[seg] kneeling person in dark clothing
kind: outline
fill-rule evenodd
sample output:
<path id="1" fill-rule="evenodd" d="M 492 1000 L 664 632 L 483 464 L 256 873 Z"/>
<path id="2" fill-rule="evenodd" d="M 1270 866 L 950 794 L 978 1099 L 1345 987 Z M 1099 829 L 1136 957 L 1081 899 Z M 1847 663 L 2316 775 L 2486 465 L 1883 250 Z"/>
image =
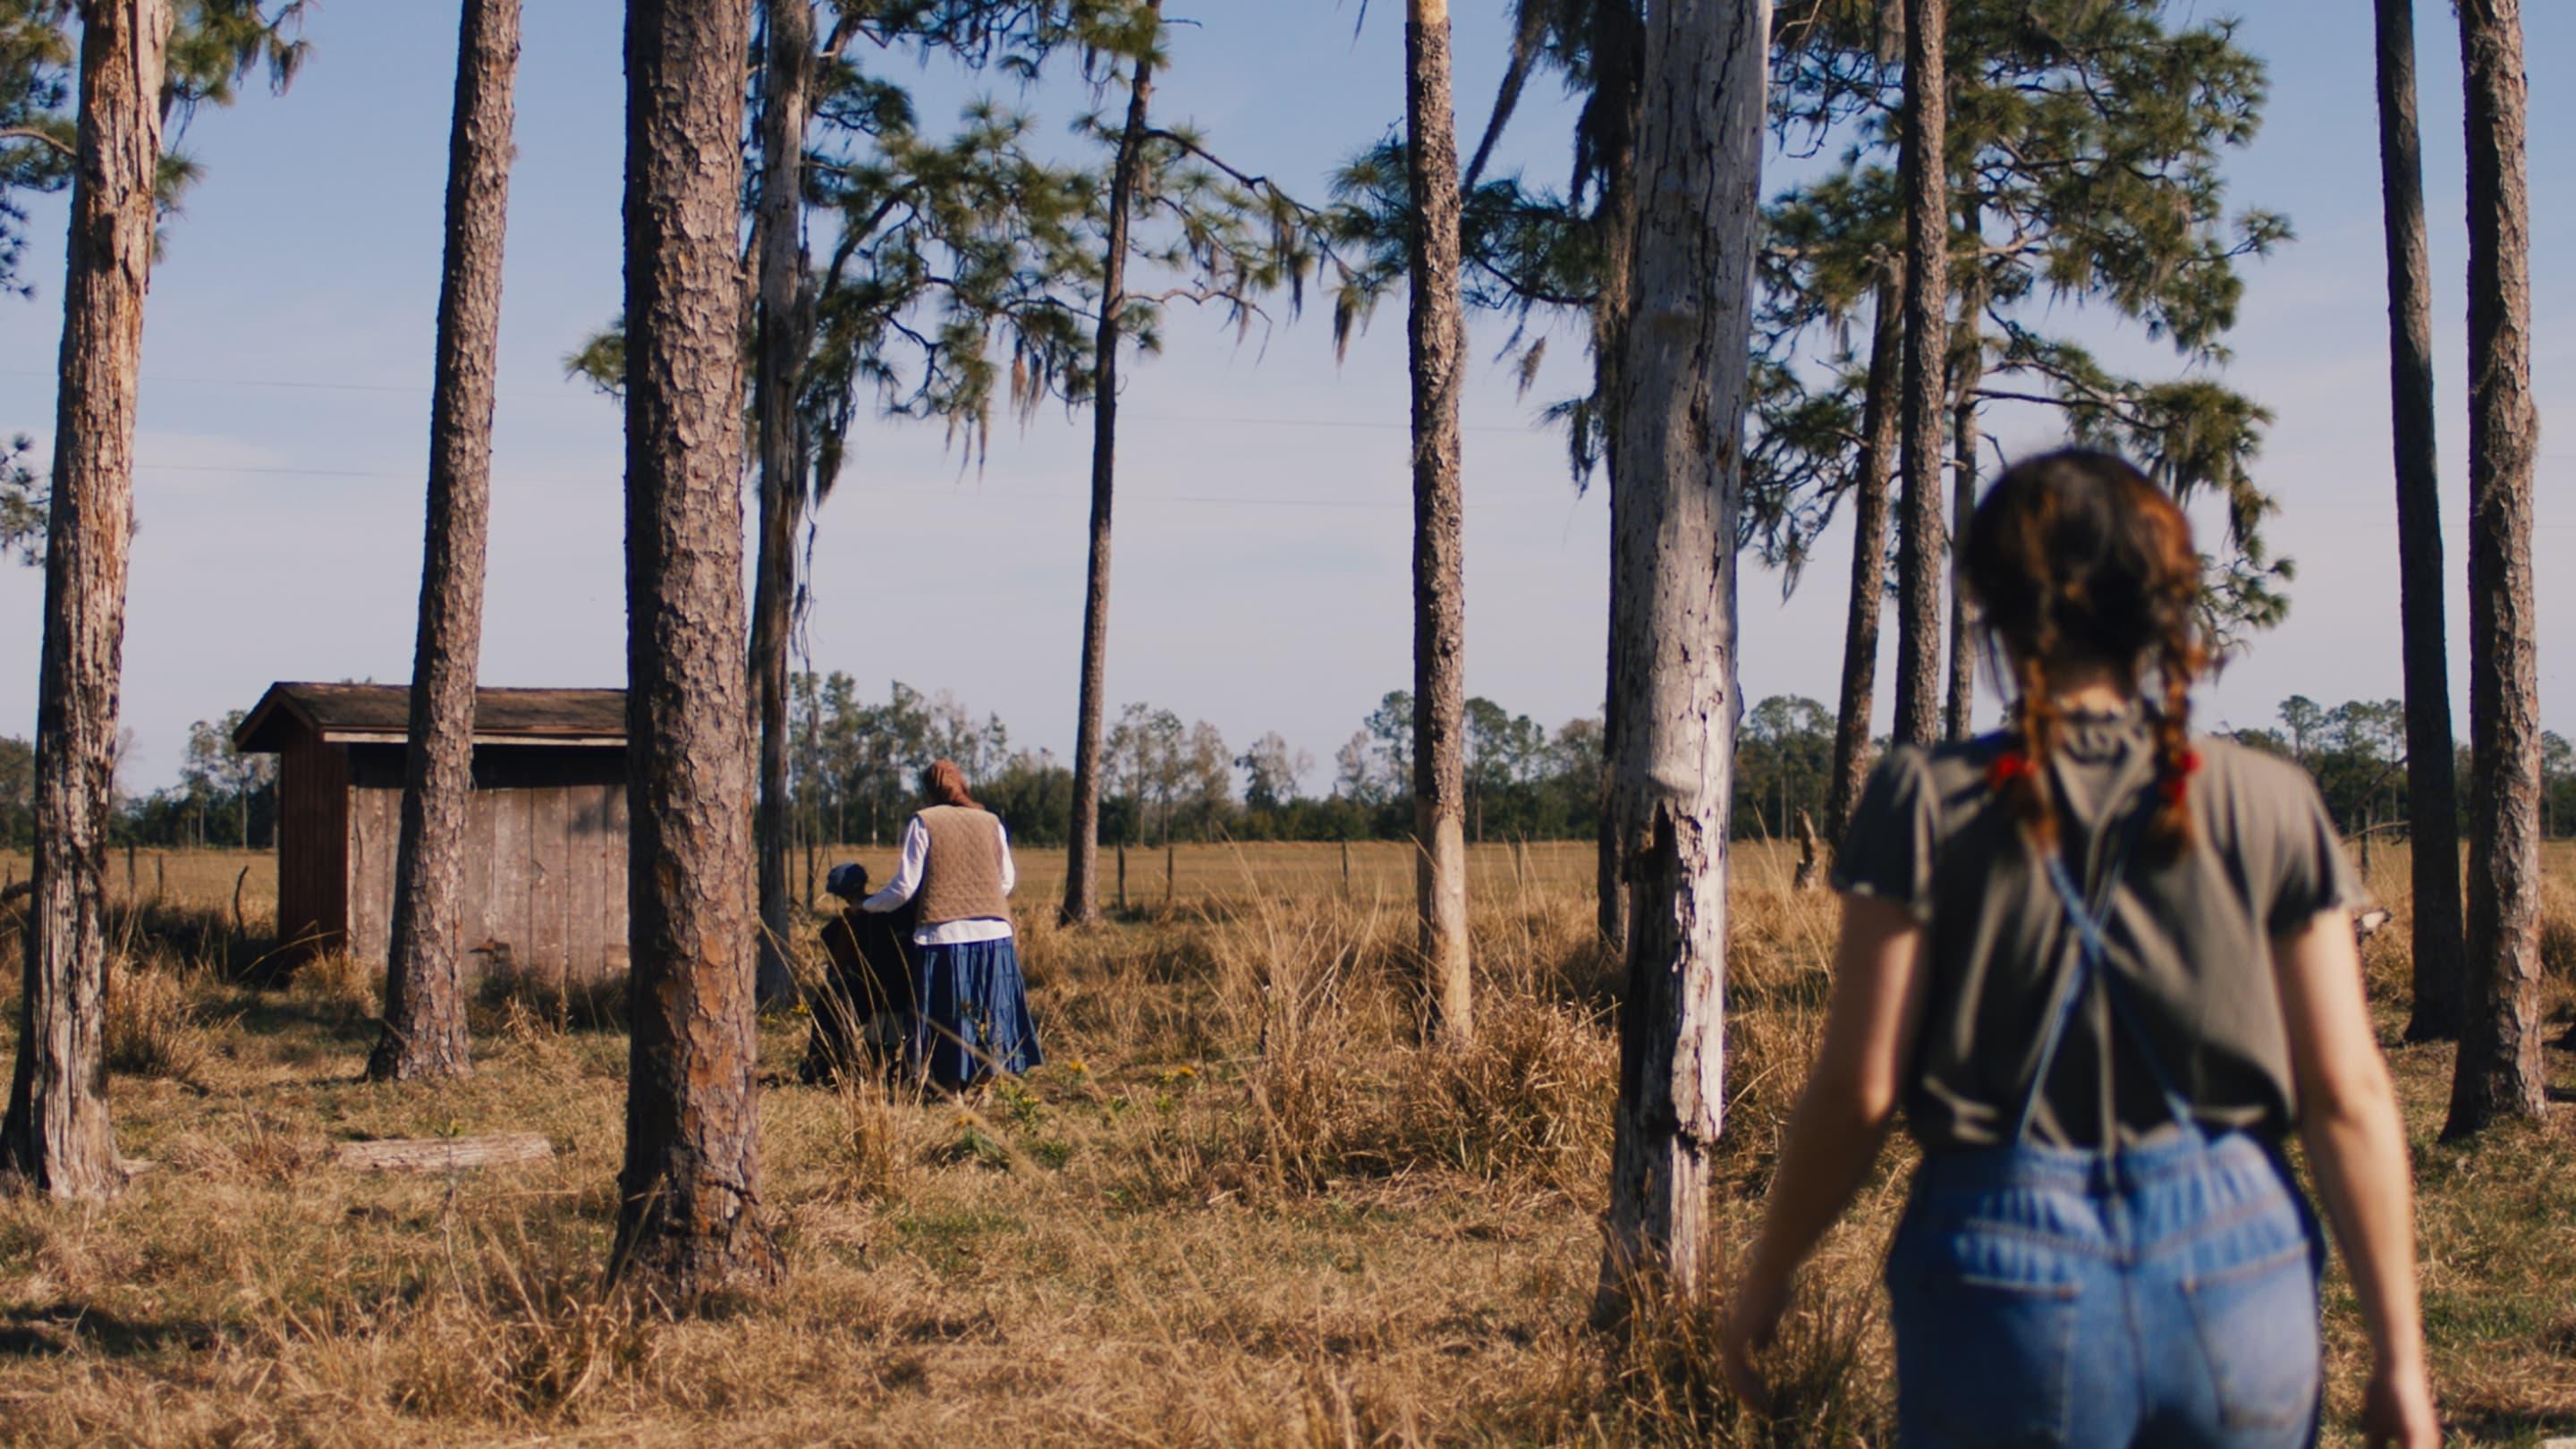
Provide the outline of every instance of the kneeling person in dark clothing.
<path id="1" fill-rule="evenodd" d="M 828 963 L 822 990 L 813 1004 L 813 1027 L 799 1078 L 808 1083 L 824 1083 L 861 1069 L 887 1073 L 899 1059 L 914 1012 L 911 939 L 917 911 L 909 907 L 892 913 L 863 912 L 857 904 L 869 896 L 869 875 L 863 865 L 849 863 L 835 867 L 827 878 L 826 890 L 845 904 L 841 913 L 822 928 Z"/>

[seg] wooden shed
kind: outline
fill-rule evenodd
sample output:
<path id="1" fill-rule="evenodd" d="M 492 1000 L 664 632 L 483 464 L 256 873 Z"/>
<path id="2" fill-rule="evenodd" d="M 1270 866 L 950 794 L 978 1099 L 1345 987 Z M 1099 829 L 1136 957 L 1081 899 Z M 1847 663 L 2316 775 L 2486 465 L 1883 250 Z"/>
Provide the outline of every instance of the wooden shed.
<path id="1" fill-rule="evenodd" d="M 625 695 L 620 689 L 493 689 L 478 690 L 461 948 L 471 974 L 503 967 L 570 986 L 622 976 L 627 966 Z M 282 954 L 291 961 L 342 947 L 362 958 L 382 963 L 389 951 L 392 890 L 406 754 L 409 693 L 405 685 L 282 683 L 272 685 L 235 734 L 242 751 L 278 754 L 278 923 Z"/>

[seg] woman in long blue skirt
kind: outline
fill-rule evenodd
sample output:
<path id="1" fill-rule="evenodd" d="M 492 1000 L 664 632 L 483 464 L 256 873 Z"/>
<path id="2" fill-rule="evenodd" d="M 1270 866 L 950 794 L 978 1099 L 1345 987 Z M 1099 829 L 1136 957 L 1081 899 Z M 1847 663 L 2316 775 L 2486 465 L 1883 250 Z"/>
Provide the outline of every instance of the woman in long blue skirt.
<path id="1" fill-rule="evenodd" d="M 1027 1003 L 1008 905 L 1017 874 L 1002 821 L 973 801 L 959 766 L 943 758 L 926 769 L 922 782 L 928 803 L 905 827 L 897 869 L 885 888 L 860 903 L 863 911 L 888 912 L 915 901 L 914 1013 L 905 1042 L 905 1066 L 912 1080 L 957 1092 L 998 1073 L 1017 1076 L 1044 1060 Z"/>

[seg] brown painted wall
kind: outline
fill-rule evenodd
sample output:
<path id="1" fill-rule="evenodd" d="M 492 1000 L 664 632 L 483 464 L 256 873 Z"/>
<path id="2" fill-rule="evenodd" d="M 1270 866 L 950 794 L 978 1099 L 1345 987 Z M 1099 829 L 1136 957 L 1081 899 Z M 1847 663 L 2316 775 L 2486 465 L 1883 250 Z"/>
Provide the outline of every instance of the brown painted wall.
<path id="1" fill-rule="evenodd" d="M 346 749 L 298 731 L 281 750 L 279 781 L 278 868 L 278 925 L 282 954 L 291 959 L 335 948 L 341 943 L 346 911 L 348 811 L 348 761 Z"/>

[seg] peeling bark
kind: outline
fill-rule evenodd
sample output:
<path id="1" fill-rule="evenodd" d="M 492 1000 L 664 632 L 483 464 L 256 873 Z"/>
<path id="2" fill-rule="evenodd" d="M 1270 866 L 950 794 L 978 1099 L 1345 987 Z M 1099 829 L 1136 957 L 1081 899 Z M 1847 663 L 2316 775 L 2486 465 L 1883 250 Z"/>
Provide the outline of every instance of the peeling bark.
<path id="1" fill-rule="evenodd" d="M 1622 786 L 1639 804 L 1644 829 L 1629 841 L 1628 988 L 1619 1008 L 1620 1080 L 1600 1310 L 1615 1316 L 1642 1279 L 1663 1279 L 1684 1293 L 1700 1289 L 1712 1263 L 1706 1246 L 1708 1166 L 1721 1124 L 1728 813 L 1736 723 L 1736 530 L 1748 383 L 1752 260 L 1757 230 L 1770 7 L 1766 0 L 1658 0 L 1647 8 L 1638 153 L 1639 210 L 1618 412 L 1622 451 L 1616 574 L 1633 607 L 1616 655 L 1615 698 L 1625 720 L 1618 763 Z"/>

